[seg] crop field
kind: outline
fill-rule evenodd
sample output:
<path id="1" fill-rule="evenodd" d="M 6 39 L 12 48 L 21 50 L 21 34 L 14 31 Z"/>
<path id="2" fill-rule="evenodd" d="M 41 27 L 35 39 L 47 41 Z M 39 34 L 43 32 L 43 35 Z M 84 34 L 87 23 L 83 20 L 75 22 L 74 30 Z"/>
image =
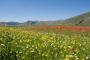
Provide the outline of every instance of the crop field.
<path id="1" fill-rule="evenodd" d="M 46 28 L 33 27 L 33 29 L 20 28 L 6 27 L 0 27 L 0 60 L 90 60 L 90 29 L 88 26 L 87 28 L 81 27 L 74 27 L 76 28 L 68 27 L 48 27 Z M 58 31 L 58 33 L 54 32 L 55 31 L 49 32 L 47 31 L 50 31 L 49 28 L 52 30 L 55 29 L 60 30 L 64 30 L 62 31 Z M 71 31 L 66 31 L 66 30 L 70 30 Z M 44 30 L 45 29 L 45 31 L 40 31 L 43 30 Z"/>

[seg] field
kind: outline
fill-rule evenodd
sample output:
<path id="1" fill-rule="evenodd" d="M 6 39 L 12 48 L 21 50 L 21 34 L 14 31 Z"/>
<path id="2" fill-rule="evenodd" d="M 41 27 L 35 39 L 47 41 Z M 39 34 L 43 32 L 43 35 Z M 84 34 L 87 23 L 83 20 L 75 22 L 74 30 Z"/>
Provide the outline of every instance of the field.
<path id="1" fill-rule="evenodd" d="M 68 27 L 60 26 L 62 27 L 58 26 L 60 27 L 55 26 L 52 26 L 48 27 L 33 27 L 32 29 L 23 27 L 24 28 L 10 27 L 0 27 L 0 60 L 90 60 L 90 27 Z"/>

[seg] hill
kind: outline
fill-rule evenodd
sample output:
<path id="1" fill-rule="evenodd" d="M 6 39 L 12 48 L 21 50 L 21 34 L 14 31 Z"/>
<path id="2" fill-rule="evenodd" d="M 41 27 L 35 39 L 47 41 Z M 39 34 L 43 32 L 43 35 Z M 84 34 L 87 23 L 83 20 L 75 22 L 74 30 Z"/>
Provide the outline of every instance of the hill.
<path id="1" fill-rule="evenodd" d="M 72 17 L 68 19 L 64 20 L 62 24 L 66 25 L 70 25 L 81 26 L 90 26 L 90 12 L 88 12 L 74 17 Z"/>
<path id="2" fill-rule="evenodd" d="M 90 12 L 85 12 L 87 13 L 84 13 L 80 15 L 72 17 L 68 19 L 63 20 L 59 20 L 51 21 L 52 20 L 48 21 L 34 21 L 30 20 L 22 23 L 16 22 L 0 22 L 0 26 L 7 26 L 5 25 L 10 26 L 36 26 L 49 25 L 49 26 L 52 25 L 60 25 L 73 26 L 90 26 Z"/>
<path id="3" fill-rule="evenodd" d="M 0 26 L 15 26 L 21 24 L 18 22 L 0 22 Z"/>

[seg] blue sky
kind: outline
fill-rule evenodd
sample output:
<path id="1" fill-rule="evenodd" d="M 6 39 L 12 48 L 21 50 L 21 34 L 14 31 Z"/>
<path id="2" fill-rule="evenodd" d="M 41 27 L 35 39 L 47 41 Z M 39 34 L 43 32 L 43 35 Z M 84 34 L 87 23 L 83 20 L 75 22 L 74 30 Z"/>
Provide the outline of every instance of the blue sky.
<path id="1" fill-rule="evenodd" d="M 14 21 L 23 22 L 29 20 L 53 20 L 64 19 L 74 16 L 90 11 L 90 0 L 0 0 L 0 21 Z"/>

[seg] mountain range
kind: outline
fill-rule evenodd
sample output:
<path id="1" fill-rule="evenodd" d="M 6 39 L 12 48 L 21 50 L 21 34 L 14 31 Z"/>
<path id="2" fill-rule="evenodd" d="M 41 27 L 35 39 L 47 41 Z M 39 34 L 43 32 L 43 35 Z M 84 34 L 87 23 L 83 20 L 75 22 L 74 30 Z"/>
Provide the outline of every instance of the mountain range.
<path id="1" fill-rule="evenodd" d="M 0 26 L 36 26 L 40 25 L 38 26 L 43 25 L 60 25 L 73 26 L 90 26 L 90 12 L 87 12 L 82 14 L 69 18 L 64 20 L 60 20 L 50 21 L 34 21 L 30 20 L 22 23 L 16 22 L 0 22 Z"/>

